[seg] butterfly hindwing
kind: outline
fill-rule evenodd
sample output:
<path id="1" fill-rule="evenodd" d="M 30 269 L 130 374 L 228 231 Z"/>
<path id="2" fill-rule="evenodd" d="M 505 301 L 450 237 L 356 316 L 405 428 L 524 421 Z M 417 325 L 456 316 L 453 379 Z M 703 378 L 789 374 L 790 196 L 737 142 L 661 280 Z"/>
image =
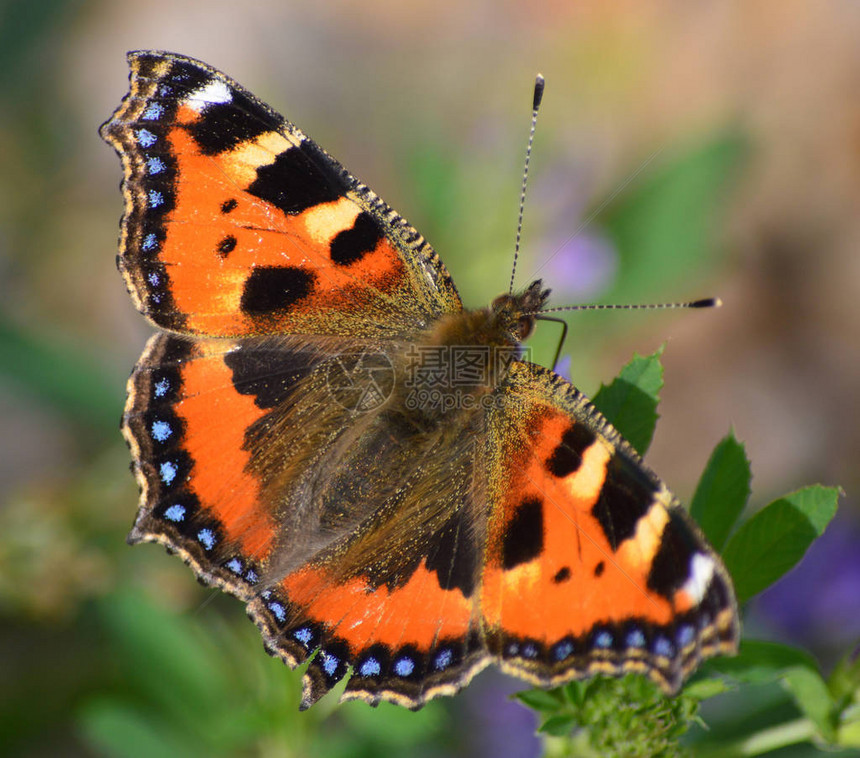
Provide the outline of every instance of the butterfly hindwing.
<path id="1" fill-rule="evenodd" d="M 593 673 L 647 672 L 669 691 L 675 691 L 700 659 L 735 649 L 738 632 L 733 590 L 723 565 L 675 498 L 580 392 L 551 371 L 525 362 L 514 364 L 499 390 L 500 406 L 491 412 L 488 445 L 491 457 L 489 480 L 492 506 L 481 600 L 481 608 L 491 650 L 506 670 L 545 686 Z"/>
<path id="2" fill-rule="evenodd" d="M 306 339 L 281 337 L 239 341 L 196 339 L 164 334 L 152 338 L 131 377 L 122 428 L 134 456 L 134 466 L 141 489 L 141 503 L 130 542 L 157 541 L 180 553 L 200 577 L 248 601 L 265 576 L 273 551 L 297 561 L 296 529 L 285 528 L 283 510 L 289 507 L 285 493 L 307 473 L 332 439 L 349 426 L 351 410 L 332 402 L 326 386 L 330 363 L 352 347 L 347 340 L 331 338 Z M 291 437 L 278 433 L 287 426 L 296 431 Z M 307 452 L 303 457 L 294 455 L 296 449 Z M 289 465 L 279 456 L 292 456 Z"/>
<path id="3" fill-rule="evenodd" d="M 382 411 L 340 455 L 336 467 L 322 475 L 316 497 L 322 505 L 322 522 L 338 526 L 339 538 L 266 590 L 248 609 L 261 628 L 268 648 L 294 666 L 318 649 L 305 675 L 304 707 L 311 705 L 351 669 L 343 698 L 358 698 L 373 703 L 385 699 L 416 708 L 435 695 L 455 692 L 489 661 L 483 640 L 477 608 L 486 524 L 484 500 L 473 487 L 474 441 L 465 429 L 414 430 L 395 412 Z"/>
<path id="4" fill-rule="evenodd" d="M 130 92 L 112 118 L 102 128 L 102 134 L 124 159 L 126 212 L 122 226 L 119 263 L 135 303 L 158 327 L 198 335 L 236 337 L 287 332 L 381 336 L 406 335 L 444 313 L 462 309 L 458 294 L 443 264 L 420 234 L 304 134 L 225 75 L 198 61 L 168 53 L 130 52 Z"/>

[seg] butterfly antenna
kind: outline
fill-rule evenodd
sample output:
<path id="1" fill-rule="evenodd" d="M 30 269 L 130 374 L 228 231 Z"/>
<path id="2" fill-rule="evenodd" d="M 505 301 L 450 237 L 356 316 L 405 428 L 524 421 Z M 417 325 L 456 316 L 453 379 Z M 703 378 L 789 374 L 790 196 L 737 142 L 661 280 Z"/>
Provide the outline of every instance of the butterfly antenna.
<path id="1" fill-rule="evenodd" d="M 524 207 L 528 176 L 530 159 L 536 128 L 537 118 L 543 95 L 545 83 L 544 77 L 539 73 L 536 77 L 534 88 L 532 115 L 523 173 L 520 198 L 514 255 L 511 278 L 509 289 L 509 294 L 513 293 L 514 282 L 520 245 L 524 211 Z"/>
<path id="2" fill-rule="evenodd" d="M 566 306 L 549 308 L 536 312 L 521 314 L 525 316 L 536 316 L 553 312 L 562 312 L 592 310 L 627 310 L 704 308 L 721 307 L 723 302 L 718 298 L 706 298 L 688 302 L 646 304 L 590 304 Z"/>

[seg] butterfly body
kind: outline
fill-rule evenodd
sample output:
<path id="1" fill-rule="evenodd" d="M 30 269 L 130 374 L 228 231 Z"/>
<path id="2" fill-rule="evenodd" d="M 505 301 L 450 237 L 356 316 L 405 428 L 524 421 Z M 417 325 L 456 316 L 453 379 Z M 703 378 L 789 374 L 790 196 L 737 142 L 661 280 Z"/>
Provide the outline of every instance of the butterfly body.
<path id="1" fill-rule="evenodd" d="M 343 697 L 419 707 L 432 697 L 455 692 L 489 662 L 543 687 L 597 673 L 644 672 L 673 692 L 703 657 L 734 651 L 739 631 L 733 589 L 723 566 L 674 497 L 584 396 L 560 376 L 523 359 L 521 347 L 550 293 L 537 281 L 519 294 L 503 294 L 486 308 L 466 311 L 444 265 L 420 234 L 306 136 L 227 76 L 198 61 L 166 52 L 130 53 L 131 91 L 101 133 L 123 158 L 125 203 L 118 262 L 136 306 L 162 331 L 151 339 L 131 377 L 123 424 L 142 495 L 130 542 L 158 541 L 180 555 L 202 580 L 242 599 L 270 651 L 292 666 L 307 662 L 301 707 L 308 707 L 350 673 Z"/>

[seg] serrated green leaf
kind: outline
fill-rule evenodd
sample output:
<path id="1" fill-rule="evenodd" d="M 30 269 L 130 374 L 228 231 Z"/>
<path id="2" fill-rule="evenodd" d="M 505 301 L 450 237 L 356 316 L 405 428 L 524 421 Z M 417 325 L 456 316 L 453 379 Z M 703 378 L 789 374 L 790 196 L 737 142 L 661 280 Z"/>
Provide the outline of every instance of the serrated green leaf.
<path id="1" fill-rule="evenodd" d="M 728 542 L 723 553 L 723 559 L 733 578 L 738 600 L 742 603 L 772 584 L 798 563 L 814 540 L 821 535 L 836 512 L 839 492 L 837 488 L 815 485 L 797 491 L 773 502 L 744 522 Z"/>
<path id="2" fill-rule="evenodd" d="M 539 726 L 538 732 L 554 736 L 564 736 L 569 734 L 578 724 L 576 718 L 569 714 L 561 714 L 550 717 Z"/>
<path id="3" fill-rule="evenodd" d="M 716 678 L 703 678 L 686 685 L 683 690 L 683 695 L 694 699 L 698 701 L 702 701 L 724 693 L 733 689 L 731 685 L 720 679 Z"/>
<path id="4" fill-rule="evenodd" d="M 723 548 L 730 533 L 746 504 L 750 493 L 751 470 L 743 444 L 737 441 L 731 431 L 714 449 L 699 482 L 691 503 L 691 514 L 717 552 Z"/>
<path id="5" fill-rule="evenodd" d="M 552 690 L 532 689 L 516 693 L 514 697 L 519 701 L 528 707 L 539 712 L 554 712 L 565 706 L 565 698 L 559 689 Z"/>
<path id="6" fill-rule="evenodd" d="M 659 392 L 663 385 L 663 369 L 659 359 L 663 351 L 662 347 L 653 354 L 648 356 L 634 355 L 633 359 L 623 368 L 618 377 L 607 386 L 603 385 L 593 398 L 593 403 L 609 421 L 641 455 L 644 455 L 652 439 L 658 416 L 656 408 L 659 402 Z"/>

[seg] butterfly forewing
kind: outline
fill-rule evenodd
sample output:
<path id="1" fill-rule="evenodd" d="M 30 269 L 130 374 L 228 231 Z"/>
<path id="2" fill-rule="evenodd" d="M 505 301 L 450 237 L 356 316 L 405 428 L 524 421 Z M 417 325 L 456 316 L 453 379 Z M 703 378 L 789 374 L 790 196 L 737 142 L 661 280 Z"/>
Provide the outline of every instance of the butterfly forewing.
<path id="1" fill-rule="evenodd" d="M 168 53 L 130 52 L 130 92 L 100 133 L 124 158 L 126 213 L 122 225 L 120 265 L 136 305 L 160 327 L 193 334 L 234 337 L 288 332 L 388 336 L 408 334 L 444 312 L 462 309 L 447 270 L 421 235 L 304 134 L 226 76 L 199 61 Z"/>

